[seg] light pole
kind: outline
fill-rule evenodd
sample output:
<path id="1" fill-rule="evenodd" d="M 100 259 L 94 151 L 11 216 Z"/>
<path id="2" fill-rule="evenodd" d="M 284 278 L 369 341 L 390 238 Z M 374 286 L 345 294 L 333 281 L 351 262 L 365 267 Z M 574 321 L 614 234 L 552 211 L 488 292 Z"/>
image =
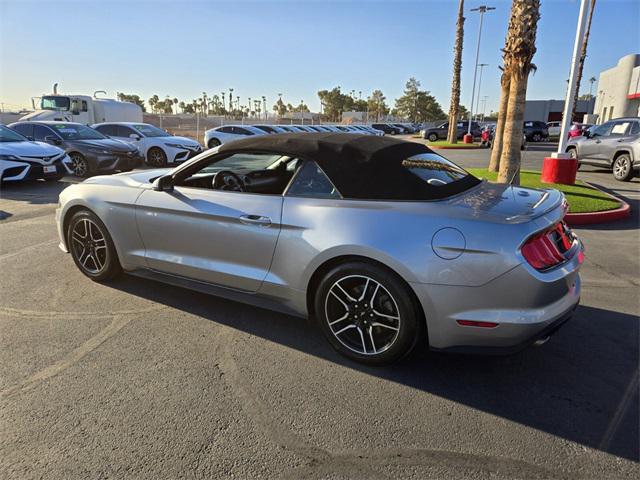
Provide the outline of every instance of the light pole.
<path id="1" fill-rule="evenodd" d="M 486 107 L 488 96 L 484 95 L 482 100 L 483 104 L 482 109 L 481 120 L 484 121 L 485 115 Z"/>
<path id="2" fill-rule="evenodd" d="M 229 104 L 229 108 L 230 112 L 233 111 L 233 98 L 232 96 L 234 88 L 229 88 L 229 99 L 230 103 Z"/>
<path id="3" fill-rule="evenodd" d="M 478 118 L 480 109 L 479 110 L 480 100 L 481 84 L 482 78 L 483 68 L 489 64 L 483 63 L 477 65 L 480 69 L 480 72 L 478 80 L 477 96 L 478 98 L 476 106 L 476 118 L 477 116 Z"/>
<path id="4" fill-rule="evenodd" d="M 580 52 L 583 42 L 588 15 L 588 0 L 581 0 L 571 64 L 568 87 L 565 102 L 557 153 L 555 151 L 551 157 L 544 158 L 541 179 L 542 183 L 553 183 L 574 184 L 578 163 L 578 158 L 570 158 L 569 154 L 565 152 L 568 139 L 567 137 L 573 109 L 574 97 L 577 86 L 577 73 L 580 57 Z"/>
<path id="5" fill-rule="evenodd" d="M 480 20 L 479 25 L 477 45 L 475 67 L 473 80 L 472 97 L 470 106 L 469 115 L 468 130 L 467 135 L 471 136 L 471 127 L 473 115 L 473 109 L 475 98 L 475 91 L 476 79 L 478 64 L 482 30 L 484 14 L 488 11 L 495 10 L 495 7 L 490 7 L 483 5 L 476 8 L 470 10 L 474 13 L 476 11 L 480 13 Z M 468 143 L 472 143 L 472 138 Z"/>
<path id="6" fill-rule="evenodd" d="M 249 113 L 248 111 L 247 117 L 250 118 L 252 117 L 251 112 L 251 97 L 248 97 Z"/>
<path id="7" fill-rule="evenodd" d="M 262 96 L 263 108 L 264 113 L 265 117 L 265 122 L 267 119 L 267 109 L 266 100 L 266 96 Z"/>

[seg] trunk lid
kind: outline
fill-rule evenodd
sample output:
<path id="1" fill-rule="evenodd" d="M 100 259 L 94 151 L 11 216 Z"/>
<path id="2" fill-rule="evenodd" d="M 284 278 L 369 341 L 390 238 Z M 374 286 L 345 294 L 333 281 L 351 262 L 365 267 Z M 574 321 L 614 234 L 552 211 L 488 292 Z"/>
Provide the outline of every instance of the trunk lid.
<path id="1" fill-rule="evenodd" d="M 484 219 L 501 223 L 523 223 L 542 216 L 564 204 L 564 195 L 557 190 L 551 189 L 547 190 L 519 187 L 483 181 L 480 185 L 450 200 L 452 206 L 468 209 L 473 217 L 480 217 Z"/>

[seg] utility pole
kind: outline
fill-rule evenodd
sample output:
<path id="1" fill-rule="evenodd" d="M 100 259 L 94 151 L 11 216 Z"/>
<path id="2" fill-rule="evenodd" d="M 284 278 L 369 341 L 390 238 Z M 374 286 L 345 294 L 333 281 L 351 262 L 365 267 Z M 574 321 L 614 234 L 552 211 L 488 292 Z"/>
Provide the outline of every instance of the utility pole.
<path id="1" fill-rule="evenodd" d="M 265 121 L 267 121 L 267 111 L 266 96 L 262 96 L 263 108 L 264 113 L 265 117 Z"/>
<path id="2" fill-rule="evenodd" d="M 490 7 L 483 5 L 476 8 L 470 10 L 473 12 L 479 12 L 480 16 L 477 45 L 476 53 L 476 57 L 473 81 L 472 96 L 470 107 L 469 114 L 468 130 L 467 135 L 471 135 L 471 127 L 473 115 L 473 109 L 475 98 L 475 91 L 476 79 L 478 64 L 482 30 L 483 24 L 483 20 L 484 14 L 488 11 L 495 10 L 495 7 Z M 472 143 L 473 139 L 468 143 Z"/>
<path id="3" fill-rule="evenodd" d="M 479 114 L 480 97 L 483 68 L 489 64 L 483 63 L 477 65 L 480 68 L 480 72 L 478 81 L 478 85 L 477 94 L 478 98 L 476 106 L 476 118 L 478 118 Z"/>

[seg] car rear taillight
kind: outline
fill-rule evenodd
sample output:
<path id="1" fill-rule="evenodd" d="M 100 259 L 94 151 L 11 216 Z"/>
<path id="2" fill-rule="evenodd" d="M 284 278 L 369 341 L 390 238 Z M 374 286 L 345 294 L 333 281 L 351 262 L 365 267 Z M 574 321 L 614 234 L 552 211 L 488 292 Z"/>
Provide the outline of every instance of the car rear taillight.
<path id="1" fill-rule="evenodd" d="M 542 271 L 552 268 L 568 260 L 571 248 L 573 247 L 574 236 L 563 221 L 550 228 L 529 238 L 521 248 L 522 254 L 528 263 L 536 269 Z"/>

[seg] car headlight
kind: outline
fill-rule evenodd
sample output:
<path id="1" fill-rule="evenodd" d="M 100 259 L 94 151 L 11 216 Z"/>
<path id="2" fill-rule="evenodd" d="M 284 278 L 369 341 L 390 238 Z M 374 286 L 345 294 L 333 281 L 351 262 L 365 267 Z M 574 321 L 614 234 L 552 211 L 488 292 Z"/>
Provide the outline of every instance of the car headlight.
<path id="1" fill-rule="evenodd" d="M 111 154 L 111 152 L 107 150 L 101 148 L 93 147 L 89 147 L 87 150 L 94 153 L 105 154 Z"/>
<path id="2" fill-rule="evenodd" d="M 185 147 L 183 145 L 179 144 L 169 143 L 165 143 L 166 146 L 174 148 L 184 149 Z"/>
<path id="3" fill-rule="evenodd" d="M 19 160 L 19 158 L 13 155 L 4 154 L 0 154 L 0 160 Z"/>

